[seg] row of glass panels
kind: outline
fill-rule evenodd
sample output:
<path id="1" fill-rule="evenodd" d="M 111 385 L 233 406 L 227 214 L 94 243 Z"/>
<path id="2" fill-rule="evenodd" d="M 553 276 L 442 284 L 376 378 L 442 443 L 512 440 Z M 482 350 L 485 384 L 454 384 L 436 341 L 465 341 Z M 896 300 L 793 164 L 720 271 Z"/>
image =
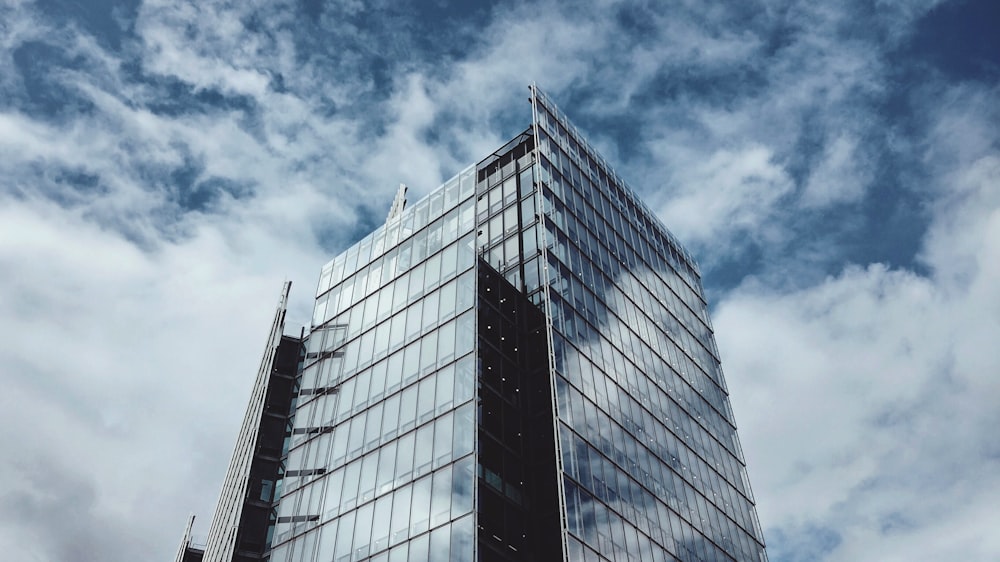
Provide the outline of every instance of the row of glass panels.
<path id="1" fill-rule="evenodd" d="M 599 195 L 619 208 L 625 220 L 617 229 L 627 236 L 626 241 L 635 247 L 648 263 L 666 262 L 689 286 L 700 297 L 700 274 L 695 260 L 680 244 L 643 201 L 636 197 L 634 193 L 582 136 L 555 105 L 541 92 L 534 88 L 535 99 L 538 103 L 535 116 L 538 127 L 538 149 L 549 157 L 566 176 L 572 177 L 574 185 L 580 185 L 586 178 L 595 189 L 594 195 Z"/>
<path id="2" fill-rule="evenodd" d="M 355 511 L 350 512 L 313 532 L 275 548 L 268 559 L 272 562 L 301 561 L 358 562 L 368 560 L 375 562 L 466 562 L 471 559 L 475 537 L 473 508 L 471 499 L 473 475 L 464 471 L 472 467 L 472 462 L 462 462 L 397 490 Z M 460 496 L 449 498 L 435 491 L 438 486 Z M 465 515 L 455 518 L 456 514 L 464 511 Z M 406 518 L 397 521 L 396 514 Z M 453 479 L 446 479 L 450 471 Z"/>
<path id="3" fill-rule="evenodd" d="M 361 270 L 366 265 L 382 256 L 386 250 L 398 247 L 415 233 L 422 231 L 425 227 L 441 220 L 446 214 L 454 211 L 454 207 L 463 202 L 470 203 L 475 190 L 475 166 L 470 166 L 416 203 L 407 207 L 399 216 L 391 219 L 325 265 L 322 270 L 317 288 L 317 296 L 321 295 L 344 279 Z M 463 213 L 461 232 L 467 232 L 470 226 Z M 444 240 L 454 240 L 446 236 Z"/>

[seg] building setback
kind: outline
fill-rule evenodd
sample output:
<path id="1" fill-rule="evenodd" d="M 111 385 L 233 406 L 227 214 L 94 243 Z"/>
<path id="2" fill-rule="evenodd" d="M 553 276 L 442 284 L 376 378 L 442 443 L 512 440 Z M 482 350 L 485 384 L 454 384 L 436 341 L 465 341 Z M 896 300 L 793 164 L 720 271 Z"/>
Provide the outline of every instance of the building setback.
<path id="1" fill-rule="evenodd" d="M 288 285 L 283 291 L 253 394 L 203 553 L 185 537 L 176 560 L 301 562 L 498 561 L 683 561 L 767 560 L 697 266 L 692 258 L 547 98 L 531 86 L 532 124 L 528 129 L 412 206 L 406 207 L 402 188 L 386 223 L 322 268 L 311 327 L 299 338 L 282 336 Z"/>

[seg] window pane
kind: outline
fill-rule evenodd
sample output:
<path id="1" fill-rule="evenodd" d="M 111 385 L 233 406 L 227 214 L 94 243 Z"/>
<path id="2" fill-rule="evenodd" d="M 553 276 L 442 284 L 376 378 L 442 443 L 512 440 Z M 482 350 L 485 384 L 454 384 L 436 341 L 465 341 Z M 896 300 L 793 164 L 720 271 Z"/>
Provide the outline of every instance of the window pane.
<path id="1" fill-rule="evenodd" d="M 449 361 L 455 356 L 456 348 L 456 322 L 452 321 L 441 327 L 438 332 L 439 339 L 437 357 L 440 362 L 445 362 Z"/>
<path id="2" fill-rule="evenodd" d="M 388 562 L 407 562 L 408 554 L 408 543 L 404 543 L 393 548 L 389 553 L 389 557 Z"/>
<path id="3" fill-rule="evenodd" d="M 370 389 L 370 371 L 365 371 L 357 376 L 356 379 L 355 397 L 353 403 L 355 412 L 358 412 L 365 407 L 366 407 L 369 402 L 370 397 L 369 393 Z"/>
<path id="4" fill-rule="evenodd" d="M 475 187 L 475 170 L 471 169 L 461 174 L 460 180 L 461 184 L 460 193 L 460 197 L 463 199 L 473 194 Z"/>
<path id="5" fill-rule="evenodd" d="M 422 325 L 422 319 L 423 301 L 419 301 L 407 309 L 404 313 L 406 316 L 406 339 L 410 340 L 416 337 L 420 332 Z"/>
<path id="6" fill-rule="evenodd" d="M 364 446 L 365 450 L 369 450 L 380 442 L 381 434 L 381 428 L 383 413 L 383 404 L 379 403 L 368 410 L 366 415 L 365 430 L 365 442 Z"/>
<path id="7" fill-rule="evenodd" d="M 417 386 L 409 386 L 403 393 L 401 398 L 399 424 L 400 432 L 406 432 L 415 425 L 417 410 Z"/>
<path id="8" fill-rule="evenodd" d="M 429 527 L 432 479 L 431 476 L 427 476 L 413 483 L 412 504 L 410 523 L 410 532 L 411 536 L 426 531 Z"/>
<path id="9" fill-rule="evenodd" d="M 419 428 L 416 433 L 415 442 L 415 450 L 413 464 L 415 478 L 430 471 L 432 462 L 433 454 L 434 424 L 428 424 Z"/>
<path id="10" fill-rule="evenodd" d="M 386 352 L 393 352 L 405 343 L 405 327 L 406 317 L 405 312 L 392 317 L 390 324 L 388 346 L 387 344 Z"/>
<path id="11" fill-rule="evenodd" d="M 503 212 L 504 220 L 504 236 L 507 236 L 517 231 L 519 226 L 518 221 L 518 210 L 517 206 L 511 206 Z"/>
<path id="12" fill-rule="evenodd" d="M 413 433 L 410 433 L 400 439 L 398 443 L 396 465 L 396 485 L 399 485 L 409 479 L 412 472 L 413 466 L 414 443 L 415 437 Z"/>
<path id="13" fill-rule="evenodd" d="M 374 497 L 376 484 L 376 478 L 378 470 L 379 456 L 379 452 L 377 451 L 364 457 L 362 464 L 359 489 L 358 495 L 359 499 L 359 503 L 368 501 Z"/>
<path id="14" fill-rule="evenodd" d="M 505 240 L 503 245 L 504 251 L 504 256 L 507 263 L 510 264 L 514 263 L 520 260 L 520 255 L 519 240 L 516 235 Z M 520 284 L 514 284 L 516 288 Z"/>
<path id="15" fill-rule="evenodd" d="M 326 512 L 324 513 L 323 520 L 331 519 L 340 513 L 340 500 L 343 487 L 344 469 L 341 469 L 334 472 L 327 477 L 325 484 L 326 488 L 325 499 L 325 504 Z"/>
<path id="16" fill-rule="evenodd" d="M 512 201 L 517 198 L 517 179 L 515 175 L 505 180 L 503 184 L 502 183 L 503 199 L 504 203 Z"/>
<path id="17" fill-rule="evenodd" d="M 408 534 L 411 497 L 411 487 L 407 486 L 396 491 L 394 494 L 390 532 L 390 544 L 396 544 L 406 539 Z"/>
<path id="18" fill-rule="evenodd" d="M 338 465 L 342 463 L 347 452 L 347 448 L 349 433 L 349 423 L 345 423 L 335 427 L 331 458 L 334 466 Z"/>
<path id="19" fill-rule="evenodd" d="M 456 365 L 456 377 L 454 403 L 458 405 L 472 399 L 475 386 L 475 362 L 472 356 L 468 356 L 459 361 Z"/>
<path id="20" fill-rule="evenodd" d="M 458 270 L 462 271 L 473 266 L 475 262 L 475 247 L 476 239 L 475 232 L 465 237 L 458 242 L 458 256 L 457 260 L 458 266 Z"/>
<path id="21" fill-rule="evenodd" d="M 451 244 L 441 254 L 442 258 L 441 271 L 440 275 L 442 280 L 449 279 L 455 275 L 458 265 L 457 260 L 458 258 L 457 253 L 458 249 L 456 244 Z"/>
<path id="22" fill-rule="evenodd" d="M 474 344 L 475 331 L 474 330 L 474 318 L 472 311 L 468 311 L 458 318 L 456 347 L 455 352 L 456 356 L 460 356 L 472 351 Z"/>
<path id="23" fill-rule="evenodd" d="M 529 193 L 533 189 L 532 176 L 532 172 L 533 168 L 529 166 L 520 171 L 519 177 L 520 191 L 523 194 Z"/>
<path id="24" fill-rule="evenodd" d="M 438 321 L 439 317 L 439 304 L 440 292 L 435 292 L 430 294 L 424 299 L 423 314 L 423 328 L 425 331 Z"/>
<path id="25" fill-rule="evenodd" d="M 372 526 L 372 552 L 377 552 L 387 547 L 390 530 L 390 521 L 393 495 L 388 494 L 375 501 L 374 508 Z M 327 560 L 328 558 L 322 557 L 318 560 Z"/>
<path id="26" fill-rule="evenodd" d="M 422 263 L 412 269 L 410 276 L 410 281 L 408 289 L 408 301 L 414 301 L 424 293 L 424 264 Z"/>
<path id="27" fill-rule="evenodd" d="M 489 243 L 493 244 L 500 240 L 503 235 L 503 222 L 502 215 L 498 215 L 489 221 L 488 229 L 489 237 Z"/>
<path id="28" fill-rule="evenodd" d="M 376 327 L 374 341 L 374 354 L 375 359 L 379 359 L 385 356 L 389 352 L 390 328 L 390 322 L 384 322 Z"/>
<path id="29" fill-rule="evenodd" d="M 345 470 L 345 474 L 341 499 L 342 510 L 352 509 L 356 504 L 361 468 L 361 461 L 357 460 L 348 465 Z"/>
<path id="30" fill-rule="evenodd" d="M 437 351 L 438 331 L 432 331 L 423 337 L 420 344 L 421 350 L 420 372 L 425 373 L 430 369 L 434 367 L 438 358 Z"/>
<path id="31" fill-rule="evenodd" d="M 353 544 L 354 560 L 359 560 L 368 556 L 371 550 L 370 545 L 372 535 L 373 513 L 374 504 L 369 503 L 357 511 L 354 534 Z"/>
<path id="32" fill-rule="evenodd" d="M 400 395 L 396 394 L 387 399 L 384 404 L 383 410 L 382 431 L 383 439 L 392 439 L 397 433 Z"/>
<path id="33" fill-rule="evenodd" d="M 475 431 L 475 420 L 473 404 L 469 403 L 456 411 L 456 418 L 453 442 L 453 450 L 456 458 L 472 452 L 474 443 L 473 439 Z"/>
<path id="34" fill-rule="evenodd" d="M 451 547 L 450 558 L 451 562 L 466 562 L 473 559 L 473 543 L 474 533 L 472 516 L 468 516 L 452 524 L 451 529 Z"/>
<path id="35" fill-rule="evenodd" d="M 418 406 L 417 412 L 418 416 L 418 423 L 423 423 L 432 418 L 434 413 L 435 389 L 436 376 L 430 376 L 425 378 L 419 383 Z"/>
<path id="36" fill-rule="evenodd" d="M 430 289 L 438 285 L 441 280 L 441 261 L 442 255 L 439 253 L 434 255 L 426 262 L 425 279 L 425 288 Z"/>
<path id="37" fill-rule="evenodd" d="M 454 388 L 455 383 L 454 378 L 455 369 L 454 365 L 449 365 L 437 373 L 437 379 L 435 405 L 435 411 L 439 414 L 450 408 L 453 402 Z"/>
<path id="38" fill-rule="evenodd" d="M 402 351 L 397 351 L 387 360 L 387 367 L 386 394 L 390 394 L 396 391 L 400 387 L 403 376 L 403 361 L 404 357 Z"/>
<path id="39" fill-rule="evenodd" d="M 495 188 L 488 193 L 488 201 L 489 207 L 491 212 L 495 210 L 499 207 L 502 202 L 502 192 L 499 188 Z"/>
<path id="40" fill-rule="evenodd" d="M 473 496 L 474 474 L 473 463 L 474 459 L 470 456 L 454 464 L 453 472 L 452 487 L 451 517 L 456 518 L 472 511 L 473 507 Z"/>
<path id="41" fill-rule="evenodd" d="M 450 465 L 434 473 L 433 477 L 431 511 L 431 527 L 447 522 L 450 518 L 452 491 L 452 468 Z"/>
<path id="42" fill-rule="evenodd" d="M 322 324 L 327 317 L 326 315 L 328 299 L 328 296 L 324 296 L 316 300 L 312 325 L 315 326 Z"/>
<path id="43" fill-rule="evenodd" d="M 410 545 L 408 562 L 428 562 L 428 551 L 429 535 L 425 534 L 411 541 Z"/>
<path id="44" fill-rule="evenodd" d="M 385 446 L 380 450 L 376 481 L 376 493 L 383 493 L 387 491 L 391 488 L 395 474 L 395 465 L 397 453 L 397 442 L 393 441 Z"/>
<path id="45" fill-rule="evenodd" d="M 440 291 L 440 318 L 445 319 L 450 317 L 455 313 L 457 301 L 456 291 L 458 286 L 456 281 L 452 279 L 452 281 L 443 286 Z"/>
<path id="46" fill-rule="evenodd" d="M 452 412 L 436 420 L 435 425 L 434 447 L 433 454 L 435 467 L 440 466 L 453 458 L 452 452 L 453 440 L 453 429 L 454 417 Z"/>
<path id="47" fill-rule="evenodd" d="M 459 209 L 453 209 L 445 216 L 442 222 L 443 226 L 442 230 L 443 236 L 443 243 L 446 243 L 455 239 L 459 231 Z"/>
<path id="48" fill-rule="evenodd" d="M 353 457 L 360 453 L 364 443 L 364 434 L 365 416 L 361 415 L 352 419 L 350 428 L 350 432 L 348 442 L 348 456 Z"/>
<path id="49" fill-rule="evenodd" d="M 323 526 L 319 531 L 320 535 L 319 541 L 320 545 L 317 554 L 317 560 L 333 560 L 334 546 L 336 540 L 337 528 L 336 523 Z M 273 554 L 271 559 L 273 560 Z"/>
<path id="50" fill-rule="evenodd" d="M 355 512 L 350 512 L 342 517 L 339 521 L 339 525 L 335 550 L 334 559 L 339 561 L 343 557 L 349 557 L 351 552 L 352 542 L 353 537 Z"/>
<path id="51" fill-rule="evenodd" d="M 385 391 L 387 370 L 387 361 L 381 361 L 372 368 L 371 383 L 370 393 L 372 400 L 377 400 L 381 399 Z"/>
<path id="52" fill-rule="evenodd" d="M 381 290 L 376 297 L 378 300 L 377 316 L 376 321 L 380 322 L 388 317 L 392 308 L 393 296 L 392 289 L 392 285 L 389 285 Z"/>
<path id="53" fill-rule="evenodd" d="M 474 271 L 470 270 L 462 275 L 459 279 L 459 285 L 457 291 L 457 302 L 456 311 L 461 312 L 466 310 L 472 306 L 475 298 L 475 280 Z"/>
<path id="54" fill-rule="evenodd" d="M 450 526 L 444 526 L 433 531 L 430 535 L 430 550 L 429 559 L 432 561 L 445 561 L 449 560 L 450 541 Z"/>

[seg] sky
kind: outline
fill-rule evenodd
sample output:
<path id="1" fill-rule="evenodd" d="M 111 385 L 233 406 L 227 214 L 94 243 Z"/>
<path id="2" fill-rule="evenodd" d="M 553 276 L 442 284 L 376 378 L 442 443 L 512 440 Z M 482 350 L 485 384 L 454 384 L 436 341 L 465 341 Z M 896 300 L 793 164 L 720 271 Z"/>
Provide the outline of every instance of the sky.
<path id="1" fill-rule="evenodd" d="M 310 297 L 322 265 L 383 220 L 400 181 L 415 200 L 529 125 L 528 83 L 537 82 L 698 259 L 771 561 L 999 560 L 1000 540 L 1000 176 L 1000 5 L 993 0 L 648 2 L 600 0 L 482 3 L 348 1 L 0 0 L 0 526 L 0 549 L 9 560 L 49 562 L 167 560 L 173 556 L 189 513 L 197 513 L 196 535 L 207 529 L 283 281 L 293 280 L 289 332 L 310 321 Z"/>

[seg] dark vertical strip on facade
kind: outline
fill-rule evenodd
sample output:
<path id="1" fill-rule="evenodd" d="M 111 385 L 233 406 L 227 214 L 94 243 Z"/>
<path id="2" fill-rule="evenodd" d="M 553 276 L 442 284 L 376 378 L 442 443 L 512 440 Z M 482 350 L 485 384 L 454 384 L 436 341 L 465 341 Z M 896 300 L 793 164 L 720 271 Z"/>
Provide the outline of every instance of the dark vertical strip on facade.
<path id="1" fill-rule="evenodd" d="M 281 459 L 295 392 L 296 377 L 303 350 L 302 339 L 282 335 L 272 363 L 256 445 L 251 463 L 247 493 L 241 515 L 235 553 L 233 557 L 234 562 L 260 561 L 269 547 L 269 529 L 273 524 L 277 484 L 282 476 Z"/>
<path id="2" fill-rule="evenodd" d="M 479 381 L 478 552 L 480 562 L 509 561 L 544 561 L 561 559 L 559 535 L 559 508 L 556 494 L 557 480 L 547 359 L 544 314 L 519 291 L 483 260 L 479 260 Z"/>

